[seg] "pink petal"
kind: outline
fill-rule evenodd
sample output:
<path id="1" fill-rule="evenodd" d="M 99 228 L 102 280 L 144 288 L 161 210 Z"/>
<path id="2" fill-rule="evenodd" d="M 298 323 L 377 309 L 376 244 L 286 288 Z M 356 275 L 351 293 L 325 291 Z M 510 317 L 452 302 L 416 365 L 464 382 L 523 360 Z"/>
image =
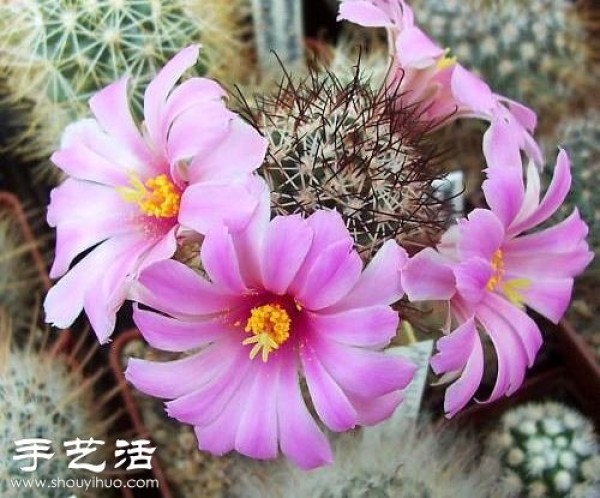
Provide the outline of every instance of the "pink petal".
<path id="1" fill-rule="evenodd" d="M 259 365 L 253 384 L 249 392 L 236 434 L 235 443 L 235 449 L 242 454 L 257 459 L 271 459 L 276 457 L 278 453 L 278 431 L 277 399 L 279 387 L 279 379 L 282 361 L 280 357 L 272 357 L 268 363 Z"/>
<path id="2" fill-rule="evenodd" d="M 521 292 L 524 297 L 524 301 L 526 305 L 539 313 L 554 323 L 558 323 L 566 311 L 571 300 L 573 284 L 573 278 L 541 278 L 537 280 L 530 281 L 529 287 Z"/>
<path id="3" fill-rule="evenodd" d="M 109 238 L 138 230 L 132 222 L 137 212 L 137 206 L 125 203 L 114 189 L 90 182 L 84 182 L 70 178 L 51 191 L 51 200 L 48 210 L 47 218 L 49 225 L 57 227 L 56 253 L 50 276 L 55 278 L 65 273 L 76 256 L 87 249 Z"/>
<path id="4" fill-rule="evenodd" d="M 495 115 L 491 122 L 491 125 L 485 133 L 483 139 L 483 150 L 488 168 L 515 168 L 521 165 L 520 138 L 512 122 L 508 122 L 501 116 Z"/>
<path id="5" fill-rule="evenodd" d="M 270 204 L 270 191 L 265 181 L 257 176 L 252 176 L 248 186 L 250 194 L 257 200 L 258 204 L 247 224 L 243 230 L 232 233 L 232 236 L 238 257 L 241 273 L 247 286 L 257 288 L 262 286 L 261 260 L 262 256 L 262 247 L 269 224 L 271 211 Z"/>
<path id="6" fill-rule="evenodd" d="M 121 78 L 120 80 L 107 86 L 94 95 L 89 102 L 90 107 L 99 123 L 113 140 L 121 143 L 143 163 L 157 166 L 157 160 L 149 150 L 133 120 L 129 107 L 127 90 L 128 78 Z"/>
<path id="7" fill-rule="evenodd" d="M 270 223 L 266 232 L 261 260 L 262 276 L 264 288 L 276 294 L 283 295 L 287 292 L 288 288 L 294 279 L 303 262 L 310 248 L 313 237 L 313 230 L 299 214 L 292 216 L 277 216 Z"/>
<path id="8" fill-rule="evenodd" d="M 446 417 L 451 418 L 459 411 L 470 401 L 480 385 L 483 374 L 484 361 L 483 358 L 483 352 L 480 340 L 476 335 L 474 343 L 467 362 L 460 378 L 447 388 L 444 403 L 444 409 L 446 413 Z"/>
<path id="9" fill-rule="evenodd" d="M 532 134 L 537 126 L 537 114 L 530 108 L 516 101 L 509 99 L 505 97 L 502 97 L 502 101 L 506 103 L 510 112 L 527 131 L 528 131 Z"/>
<path id="10" fill-rule="evenodd" d="M 223 358 L 221 368 L 202 385 L 190 392 L 166 404 L 167 412 L 169 416 L 181 422 L 201 427 L 210 425 L 223 415 L 227 416 L 225 412 L 232 399 L 239 396 L 241 383 L 247 378 L 251 378 L 257 373 L 251 370 L 251 363 L 245 351 L 238 342 L 227 351 L 228 356 Z"/>
<path id="11" fill-rule="evenodd" d="M 402 391 L 395 391 L 374 399 L 372 398 L 361 398 L 350 394 L 350 399 L 359 416 L 358 423 L 363 426 L 370 426 L 375 425 L 391 417 L 398 406 L 404 399 Z"/>
<path id="12" fill-rule="evenodd" d="M 174 319 L 164 315 L 141 309 L 136 305 L 134 307 L 133 318 L 136 325 L 150 346 L 164 351 L 183 352 L 200 347 L 228 335 L 238 333 L 237 329 L 224 323 L 221 319 L 215 318 L 203 320 L 193 319 Z"/>
<path id="13" fill-rule="evenodd" d="M 503 298 L 493 293 L 487 293 L 485 301 L 485 305 L 494 311 L 499 317 L 510 317 L 510 323 L 514 332 L 517 334 L 526 353 L 529 367 L 533 366 L 536 357 L 543 343 L 543 339 L 540 331 L 536 323 L 523 311 L 515 307 Z"/>
<path id="14" fill-rule="evenodd" d="M 236 253 L 232 238 L 224 226 L 214 226 L 206 235 L 202 243 L 201 250 L 201 259 L 203 267 L 212 282 L 220 289 L 232 294 L 243 294 L 248 290 L 242 278 Z"/>
<path id="15" fill-rule="evenodd" d="M 365 398 L 375 398 L 406 387 L 412 380 L 417 367 L 413 363 L 397 355 L 386 354 L 381 351 L 374 351 L 344 345 L 325 339 L 321 336 L 312 336 L 311 344 L 320 361 L 334 381 L 338 385 L 346 392 Z M 365 379 L 370 379 L 366 383 Z"/>
<path id="16" fill-rule="evenodd" d="M 444 373 L 457 371 L 463 368 L 467 362 L 478 338 L 478 333 L 473 319 L 469 319 L 454 330 L 437 341 L 436 346 L 438 352 L 431 358 L 430 363 L 433 370 L 438 375 Z"/>
<path id="17" fill-rule="evenodd" d="M 515 234 L 523 232 L 537 225 L 542 223 L 555 213 L 563 202 L 570 189 L 571 181 L 570 166 L 569 159 L 565 151 L 561 149 L 558 156 L 553 176 L 552 181 L 538 209 L 530 216 L 511 226 L 509 230 L 511 234 Z"/>
<path id="18" fill-rule="evenodd" d="M 572 249 L 561 253 L 547 252 L 543 250 L 542 252 L 532 251 L 528 253 L 524 252 L 515 254 L 510 252 L 504 255 L 504 261 L 507 272 L 506 278 L 525 278 L 529 280 L 533 280 L 541 278 L 571 278 L 581 273 L 590 262 L 593 257 L 593 253 L 589 251 L 588 245 L 585 241 L 581 241 L 578 246 Z"/>
<path id="19" fill-rule="evenodd" d="M 358 421 L 358 415 L 343 390 L 330 375 L 321 363 L 314 351 L 308 344 L 300 348 L 300 356 L 305 375 L 308 388 L 316 411 L 320 418 L 329 429 L 338 432 L 344 431 L 355 427 Z"/>
<path id="20" fill-rule="evenodd" d="M 523 203 L 524 195 L 523 174 L 521 168 L 488 168 L 487 173 L 487 179 L 483 182 L 482 189 L 484 193 L 486 201 L 492 211 L 502 223 L 504 227 L 508 227 L 516 217 Z"/>
<path id="21" fill-rule="evenodd" d="M 367 347 L 382 347 L 388 344 L 396 334 L 399 318 L 398 313 L 388 306 L 381 305 L 348 310 L 333 314 L 315 313 L 306 312 L 309 326 L 324 337 L 344 344 Z"/>
<path id="22" fill-rule="evenodd" d="M 413 26 L 401 31 L 398 35 L 396 42 L 397 57 L 402 67 L 407 68 L 411 67 L 422 68 L 436 64 L 436 59 L 444 55 L 445 51 L 434 43 L 424 32 L 417 27 Z"/>
<path id="23" fill-rule="evenodd" d="M 138 284 L 132 291 L 133 300 L 174 316 L 182 315 L 197 316 L 224 311 L 232 308 L 240 299 L 234 296 L 220 292 L 216 286 L 207 281 L 190 268 L 174 260 L 165 260 L 154 264 L 142 271 L 138 280 Z"/>
<path id="24" fill-rule="evenodd" d="M 179 222 L 183 225 L 205 235 L 212 227 L 224 224 L 233 232 L 243 229 L 248 223 L 259 201 L 246 183 L 222 183 L 209 182 L 190 185 L 182 195 L 179 216 Z"/>
<path id="25" fill-rule="evenodd" d="M 199 353 L 178 360 L 163 362 L 157 362 L 130 358 L 124 374 L 126 379 L 142 392 L 155 397 L 170 399 L 178 398 L 198 389 L 228 367 L 235 356 L 230 354 L 233 346 L 230 340 L 208 346 Z"/>
<path id="26" fill-rule="evenodd" d="M 383 304 L 389 305 L 394 303 L 402 297 L 404 292 L 401 283 L 401 271 L 408 261 L 408 256 L 405 250 L 394 241 L 390 240 L 383 245 L 362 273 L 358 282 L 344 299 L 336 305 L 335 310 Z"/>
<path id="27" fill-rule="evenodd" d="M 299 381 L 295 359 L 292 355 L 282 350 L 283 355 L 279 381 L 279 387 L 277 399 L 277 407 L 279 434 L 281 450 L 284 455 L 298 466 L 304 470 L 309 470 L 332 462 L 333 456 L 327 439 L 320 430 L 308 411 L 300 390 Z"/>
<path id="28" fill-rule="evenodd" d="M 426 248 L 412 257 L 402 271 L 402 285 L 410 301 L 447 300 L 451 298 L 456 292 L 456 284 L 454 274 L 450 266 L 431 248 Z"/>
<path id="29" fill-rule="evenodd" d="M 464 68 L 463 66 L 457 64 L 453 72 L 451 84 L 452 92 L 457 101 L 468 108 L 474 113 L 483 118 L 491 118 L 492 111 L 497 106 L 497 101 L 488 85 L 478 77 Z"/>
<path id="30" fill-rule="evenodd" d="M 372 2 L 365 0 L 355 0 L 351 1 L 347 0 L 341 3 L 337 19 L 338 22 L 344 20 L 368 27 L 384 27 L 392 25 L 392 21 L 384 11 L 375 6 Z"/>
<path id="31" fill-rule="evenodd" d="M 193 158 L 198 155 L 206 154 L 215 149 L 227 136 L 230 127 L 230 123 L 236 116 L 221 102 L 210 101 L 201 103 L 188 109 L 177 117 L 170 128 L 167 146 L 167 154 L 170 164 L 174 164 L 182 160 Z"/>
<path id="32" fill-rule="evenodd" d="M 493 212 L 485 209 L 474 209 L 468 216 L 468 220 L 459 220 L 460 238 L 458 244 L 460 254 L 463 259 L 474 258 L 479 258 L 490 261 L 495 252 L 502 246 L 505 238 L 505 233 L 503 225 Z"/>
<path id="33" fill-rule="evenodd" d="M 220 143 L 213 149 L 195 156 L 189 167 L 189 182 L 193 183 L 201 181 L 223 181 L 250 174 L 260 167 L 264 161 L 268 145 L 267 140 L 255 129 L 240 119 L 235 117 L 230 123 L 228 133 Z"/>
<path id="34" fill-rule="evenodd" d="M 152 81 L 148 85 L 145 92 L 144 101 L 144 112 L 145 124 L 152 142 L 155 146 L 160 154 L 165 155 L 166 151 L 166 142 L 167 136 L 162 134 L 164 117 L 163 110 L 167 97 L 176 83 L 181 77 L 187 69 L 191 68 L 196 62 L 199 52 L 199 45 L 191 45 L 179 52 L 163 67 Z"/>
<path id="35" fill-rule="evenodd" d="M 488 261 L 477 257 L 473 257 L 455 266 L 454 271 L 456 279 L 456 288 L 463 299 L 474 304 L 479 302 L 486 291 L 486 286 L 493 274 L 489 259 Z"/>
<path id="36" fill-rule="evenodd" d="M 354 287 L 359 280 L 362 268 L 362 262 L 359 255 L 351 249 L 351 245 L 344 240 L 330 246 L 318 257 L 297 288 L 295 283 L 292 288 L 296 298 L 300 304 L 310 310 L 317 310 L 325 308 L 339 302 Z"/>

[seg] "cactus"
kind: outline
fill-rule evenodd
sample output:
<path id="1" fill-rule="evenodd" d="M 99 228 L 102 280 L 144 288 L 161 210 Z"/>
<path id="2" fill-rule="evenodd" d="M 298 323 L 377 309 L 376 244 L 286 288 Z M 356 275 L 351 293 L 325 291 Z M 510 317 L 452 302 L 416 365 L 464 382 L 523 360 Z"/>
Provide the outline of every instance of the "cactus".
<path id="1" fill-rule="evenodd" d="M 497 492 L 495 482 L 499 469 L 496 462 L 486 458 L 482 459 L 477 458 L 477 445 L 471 440 L 452 431 L 437 429 L 425 421 L 415 426 L 412 422 L 392 420 L 375 427 L 340 436 L 335 443 L 335 464 L 307 473 L 300 471 L 288 464 L 254 464 L 244 461 L 235 466 L 231 494 L 235 497 L 253 498 L 258 497 L 273 498 L 283 496 L 287 498 L 396 498 L 451 498 L 472 496 L 480 498 L 501 497 Z"/>
<path id="2" fill-rule="evenodd" d="M 273 212 L 281 215 L 297 213 L 310 214 L 317 209 L 336 209 L 342 216 L 362 256 L 367 260 L 387 239 L 394 239 L 405 245 L 429 245 L 435 240 L 446 220 L 445 204 L 436 198 L 433 183 L 440 175 L 437 165 L 439 154 L 427 136 L 427 127 L 420 124 L 415 109 L 407 108 L 391 111 L 395 97 L 371 88 L 358 69 L 348 83 L 343 83 L 331 72 L 314 72 L 298 83 L 286 77 L 275 95 L 257 97 L 254 106 L 247 108 L 248 117 L 270 142 L 269 153 L 260 171 L 270 187 Z"/>
<path id="3" fill-rule="evenodd" d="M 504 469 L 502 477 L 503 488 L 512 496 L 519 496 L 546 498 L 564 497 L 579 498 L 600 496 L 600 456 L 598 444 L 591 423 L 575 410 L 556 402 L 531 403 L 507 412 L 501 419 L 498 430 L 490 437 L 489 448 L 490 455 L 500 455 Z"/>
<path id="4" fill-rule="evenodd" d="M 587 43 L 587 29 L 577 13 L 575 4 L 568 0 L 510 0 L 501 2 L 488 0 L 416 0 L 414 4 L 416 16 L 424 29 L 442 45 L 450 48 L 460 61 L 482 75 L 495 91 L 528 104 L 541 114 L 544 124 L 554 124 L 569 106 L 585 97 L 588 90 L 596 84 L 593 69 L 591 49 Z"/>
<path id="5" fill-rule="evenodd" d="M 595 185 L 600 173 L 600 115 L 599 111 L 593 111 L 582 117 L 566 121 L 561 124 L 556 133 L 560 145 L 566 149 L 571 161 L 572 185 L 566 200 L 556 218 L 563 219 L 577 207 L 589 227 L 588 241 L 597 255 L 600 250 L 600 199 Z M 552 171 L 545 171 L 545 181 L 549 183 Z"/>
<path id="6" fill-rule="evenodd" d="M 11 339 L 12 331 L 9 322 L 4 315 L 0 321 L 2 358 L 0 376 L 0 401 L 4 409 L 0 411 L 0 451 L 3 456 L 0 463 L 0 496 L 16 496 L 9 479 L 23 479 L 32 478 L 49 480 L 59 478 L 66 480 L 87 477 L 103 476 L 69 468 L 72 457 L 67 457 L 62 445 L 64 441 L 93 438 L 106 441 L 106 446 L 99 448 L 97 452 L 85 458 L 86 463 L 101 463 L 106 457 L 111 444 L 107 435 L 107 427 L 112 423 L 113 418 L 102 419 L 103 410 L 94 396 L 94 386 L 98 377 L 85 378 L 82 373 L 83 366 L 79 369 L 69 368 L 66 357 L 52 354 L 36 344 L 41 331 L 32 329 L 28 347 L 19 349 Z M 28 460 L 12 460 L 16 453 L 15 440 L 39 437 L 51 440 L 54 456 L 49 460 L 39 460 L 37 470 L 30 472 L 19 470 L 32 462 Z M 66 489 L 32 489 L 18 491 L 18 497 L 31 498 L 37 497 L 64 498 Z"/>
<path id="7" fill-rule="evenodd" d="M 81 2 L 73 0 L 23 0 L 0 4 L 0 46 L 10 75 L 9 82 L 13 101 L 26 97 L 34 100 L 33 123 L 23 153 L 45 160 L 57 146 L 64 127 L 70 122 L 88 115 L 87 100 L 99 89 L 127 74 L 132 77 L 133 109 L 141 116 L 142 91 L 160 67 L 180 49 L 194 42 L 210 40 L 202 54 L 205 58 L 196 68 L 198 73 L 206 73 L 206 60 L 227 63 L 227 57 L 244 53 L 240 47 L 247 43 L 239 39 L 239 33 L 222 29 L 218 22 L 223 19 L 223 12 L 243 4 L 245 0 L 227 1 L 227 9 L 218 0 L 88 0 Z M 247 67 L 241 60 L 234 59 L 238 69 Z"/>

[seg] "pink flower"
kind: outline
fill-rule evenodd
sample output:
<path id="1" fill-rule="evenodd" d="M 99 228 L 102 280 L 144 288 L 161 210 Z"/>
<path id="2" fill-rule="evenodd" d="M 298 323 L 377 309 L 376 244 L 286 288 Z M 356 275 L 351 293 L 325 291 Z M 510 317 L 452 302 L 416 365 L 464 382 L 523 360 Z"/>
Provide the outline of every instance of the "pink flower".
<path id="1" fill-rule="evenodd" d="M 493 93 L 485 82 L 456 62 L 455 57 L 448 57 L 448 51 L 440 47 L 415 24 L 413 10 L 402 0 L 344 0 L 340 6 L 338 20 L 347 20 L 364 26 L 384 27 L 388 30 L 393 61 L 388 84 L 393 93 L 400 95 L 402 106 L 415 105 L 420 107 L 421 117 L 425 122 L 443 125 L 460 118 L 475 118 L 489 121 L 491 125 L 484 137 L 483 149 L 488 165 L 492 167 L 520 162 L 520 152 L 524 151 L 540 167 L 543 162 L 542 152 L 532 136 L 537 124 L 537 117 L 532 110 L 523 105 Z"/>
<path id="2" fill-rule="evenodd" d="M 268 198 L 246 231 L 230 234 L 223 226 L 207 232 L 201 250 L 201 259 L 207 278 L 172 260 L 157 263 L 141 272 L 136 299 L 161 313 L 135 308 L 134 321 L 150 345 L 166 351 L 198 351 L 181 360 L 163 363 L 131 359 L 124 375 L 136 388 L 151 395 L 172 400 L 166 403 L 168 415 L 195 427 L 200 449 L 219 455 L 235 450 L 254 459 L 275 459 L 279 449 L 298 466 L 308 470 L 332 461 L 330 446 L 307 409 L 299 381 L 304 376 L 311 401 L 319 418 L 332 431 L 344 431 L 357 425 L 373 425 L 389 417 L 402 399 L 402 391 L 411 380 L 415 369 L 407 360 L 381 351 L 396 333 L 398 314 L 389 306 L 403 295 L 398 270 L 406 259 L 406 253 L 392 241 L 385 244 L 364 272 L 353 242 L 337 211 L 318 211 L 307 219 L 296 216 L 277 217 L 269 222 Z"/>
<path id="3" fill-rule="evenodd" d="M 484 366 L 482 347 L 477 327 L 483 328 L 496 349 L 498 364 L 497 380 L 488 401 L 514 393 L 523 381 L 527 367 L 532 367 L 543 339 L 537 325 L 523 310 L 526 305 L 555 323 L 561 319 L 570 301 L 574 277 L 588 265 L 593 256 L 585 240 L 588 229 L 576 210 L 564 222 L 532 234 L 523 234 L 551 217 L 562 203 L 569 190 L 571 179 L 567 154 L 560 151 L 552 183 L 540 203 L 540 180 L 538 170 L 530 163 L 525 189 L 521 168 L 491 169 L 483 188 L 491 210 L 477 209 L 447 233 L 437 251 L 427 248 L 412 258 L 403 271 L 402 282 L 410 300 L 449 300 L 451 313 L 460 326 L 438 341 L 438 353 L 432 358 L 431 365 L 436 373 L 459 377 L 446 391 L 445 410 L 450 417 L 467 404 L 480 385 Z"/>
<path id="4" fill-rule="evenodd" d="M 266 152 L 266 141 L 252 128 L 227 109 L 223 103 L 224 91 L 216 82 L 203 78 L 191 78 L 175 88 L 176 81 L 197 61 L 198 46 L 190 46 L 176 55 L 147 87 L 144 100 L 144 129 L 138 130 L 127 106 L 127 77 L 108 86 L 89 100 L 95 118 L 76 122 L 65 130 L 61 148 L 51 158 L 68 176 L 64 183 L 52 191 L 47 220 L 57 231 L 56 253 L 51 272 L 53 278 L 64 276 L 49 292 L 45 300 L 46 321 L 62 328 L 69 326 L 84 308 L 100 341 L 105 343 L 114 328 L 116 312 L 126 297 L 129 284 L 142 266 L 173 256 L 184 226 L 202 233 L 219 223 L 225 223 L 233 229 L 243 228 L 257 205 L 256 190 L 258 181 L 250 175 L 261 164 Z M 69 270 L 74 258 L 91 248 L 89 252 Z"/>

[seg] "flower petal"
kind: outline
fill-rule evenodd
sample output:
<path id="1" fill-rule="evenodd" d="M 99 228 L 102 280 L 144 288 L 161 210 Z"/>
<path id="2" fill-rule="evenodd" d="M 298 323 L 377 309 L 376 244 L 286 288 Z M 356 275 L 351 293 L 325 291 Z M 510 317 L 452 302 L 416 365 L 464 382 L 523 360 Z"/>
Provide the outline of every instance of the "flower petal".
<path id="1" fill-rule="evenodd" d="M 402 271 L 402 285 L 410 301 L 447 300 L 451 298 L 456 292 L 456 283 L 454 274 L 451 268 L 441 257 L 436 251 L 431 248 L 426 248 L 411 258 Z"/>
<path id="2" fill-rule="evenodd" d="M 388 344 L 396 334 L 399 318 L 398 313 L 388 306 L 381 305 L 361 308 L 357 308 L 332 314 L 306 312 L 309 326 L 325 338 L 349 345 L 368 347 L 382 347 Z"/>
<path id="3" fill-rule="evenodd" d="M 485 260 L 477 257 L 473 257 L 460 263 L 454 267 L 454 272 L 456 279 L 456 287 L 458 292 L 465 301 L 475 304 L 479 302 L 486 291 L 486 287 L 493 274 L 492 268 L 489 260 Z"/>
<path id="4" fill-rule="evenodd" d="M 571 300 L 573 284 L 573 278 L 545 278 L 537 280 L 533 280 L 525 290 L 521 291 L 526 305 L 539 313 L 555 324 L 558 323 L 566 311 Z"/>
<path id="5" fill-rule="evenodd" d="M 292 216 L 277 216 L 270 222 L 266 233 L 261 261 L 262 277 L 264 288 L 276 294 L 281 295 L 285 294 L 303 263 L 312 243 L 313 235 L 313 230 L 299 214 Z"/>
<path id="6" fill-rule="evenodd" d="M 202 243 L 201 250 L 201 259 L 203 267 L 213 283 L 220 289 L 227 293 L 236 294 L 243 294 L 248 290 L 241 276 L 237 255 L 232 238 L 225 226 L 214 226 L 206 235 Z"/>
<path id="7" fill-rule="evenodd" d="M 473 319 L 469 319 L 447 335 L 437 341 L 436 346 L 438 352 L 431 358 L 430 363 L 434 372 L 439 375 L 443 373 L 453 372 L 462 369 L 467 362 L 475 345 L 476 338 L 478 337 L 476 327 Z"/>
<path id="8" fill-rule="evenodd" d="M 375 425 L 391 417 L 398 406 L 403 400 L 405 395 L 400 391 L 394 391 L 374 399 L 372 398 L 362 398 L 351 394 L 349 397 L 358 414 L 358 423 L 363 426 L 370 426 Z"/>
<path id="9" fill-rule="evenodd" d="M 392 21 L 388 15 L 382 10 L 375 6 L 372 2 L 365 0 L 355 0 L 353 1 L 344 1 L 340 4 L 339 11 L 337 18 L 337 22 L 344 20 L 358 24 L 367 27 L 384 27 L 392 25 Z"/>
<path id="10" fill-rule="evenodd" d="M 247 183 L 223 183 L 207 182 L 190 185 L 182 195 L 179 216 L 179 220 L 181 224 L 202 234 L 206 234 L 212 227 L 224 224 L 231 232 L 241 230 L 246 226 L 258 204 L 258 200 L 249 187 Z"/>
<path id="11" fill-rule="evenodd" d="M 436 59 L 444 55 L 445 50 L 435 44 L 422 30 L 415 26 L 411 26 L 401 31 L 398 35 L 396 39 L 397 58 L 403 68 L 408 68 L 412 67 L 419 68 L 423 68 L 436 64 Z"/>
<path id="12" fill-rule="evenodd" d="M 480 258 L 487 261 L 491 261 L 494 254 L 503 244 L 505 237 L 505 233 L 503 225 L 496 215 L 491 211 L 484 209 L 474 209 L 468 216 L 468 220 L 459 220 L 459 224 L 460 238 L 458 242 L 459 251 L 462 259 L 476 258 Z"/>
<path id="13" fill-rule="evenodd" d="M 521 168 L 504 167 L 500 168 L 489 168 L 486 170 L 487 178 L 483 183 L 482 188 L 487 203 L 493 212 L 503 224 L 505 228 L 509 226 L 516 217 L 523 203 L 524 195 L 523 174 Z"/>
<path id="14" fill-rule="evenodd" d="M 277 398 L 277 409 L 280 444 L 282 453 L 303 470 L 309 470 L 332 462 L 333 458 L 330 446 L 326 438 L 310 415 L 300 390 L 298 374 L 295 359 L 292 354 L 282 350 L 282 367 L 280 373 L 279 388 Z"/>
<path id="15" fill-rule="evenodd" d="M 300 348 L 300 356 L 306 379 L 307 384 L 316 412 L 327 427 L 334 431 L 339 432 L 354 428 L 358 421 L 358 415 L 343 390 L 329 374 L 319 360 L 312 347 L 306 345 Z"/>

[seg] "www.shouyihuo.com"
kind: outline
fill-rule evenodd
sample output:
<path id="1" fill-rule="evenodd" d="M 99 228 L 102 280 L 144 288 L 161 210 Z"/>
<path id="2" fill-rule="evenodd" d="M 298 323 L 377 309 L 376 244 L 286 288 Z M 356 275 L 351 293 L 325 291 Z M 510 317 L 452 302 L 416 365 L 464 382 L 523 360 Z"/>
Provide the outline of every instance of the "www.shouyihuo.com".
<path id="1" fill-rule="evenodd" d="M 17 489 L 65 489 L 82 490 L 87 491 L 93 489 L 119 489 L 123 488 L 136 489 L 155 489 L 159 487 L 159 483 L 157 479 L 133 479 L 105 478 L 93 477 L 95 478 L 86 478 L 64 479 L 59 478 L 47 479 L 26 478 L 24 479 L 10 479 L 10 487 Z"/>

